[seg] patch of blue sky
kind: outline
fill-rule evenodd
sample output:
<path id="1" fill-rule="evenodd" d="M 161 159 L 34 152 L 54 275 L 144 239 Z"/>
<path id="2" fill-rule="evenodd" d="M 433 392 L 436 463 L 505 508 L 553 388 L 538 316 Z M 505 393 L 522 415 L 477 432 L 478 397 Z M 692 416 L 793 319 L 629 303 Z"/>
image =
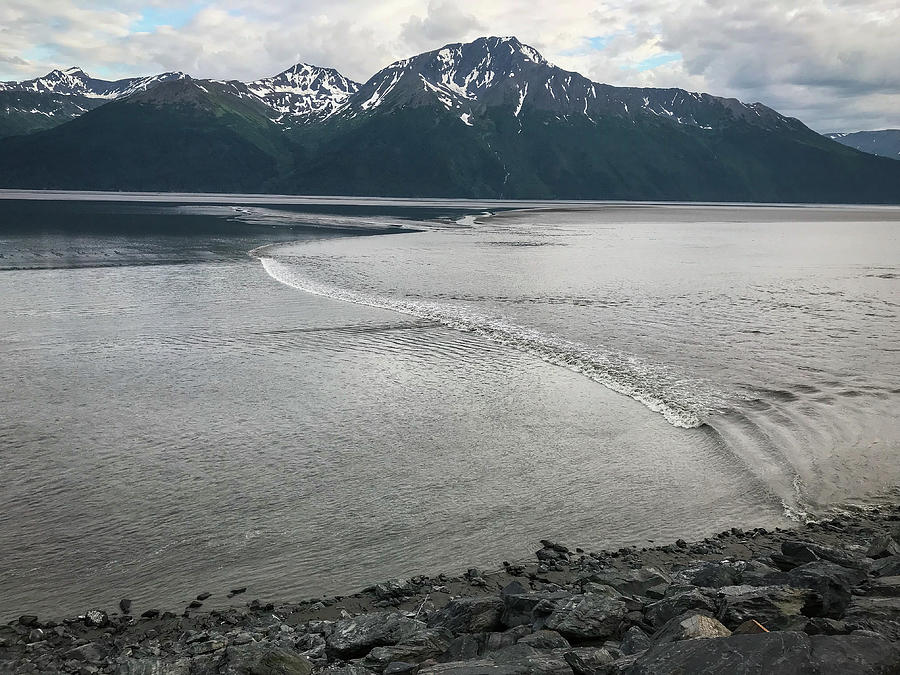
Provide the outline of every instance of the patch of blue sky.
<path id="1" fill-rule="evenodd" d="M 152 32 L 162 25 L 171 26 L 176 28 L 184 25 L 204 7 L 204 2 L 194 2 L 185 6 L 173 7 L 143 7 L 140 11 L 141 17 L 131 25 L 131 29 L 136 32 Z"/>
<path id="2" fill-rule="evenodd" d="M 561 52 L 565 56 L 570 56 L 581 55 L 596 51 L 600 51 L 606 48 L 611 40 L 620 33 L 612 33 L 605 35 L 588 37 L 584 38 L 582 43 L 579 47 Z"/>
<path id="3" fill-rule="evenodd" d="M 682 60 L 684 56 L 679 52 L 666 52 L 649 57 L 637 63 L 633 68 L 639 71 L 647 71 L 669 63 Z"/>

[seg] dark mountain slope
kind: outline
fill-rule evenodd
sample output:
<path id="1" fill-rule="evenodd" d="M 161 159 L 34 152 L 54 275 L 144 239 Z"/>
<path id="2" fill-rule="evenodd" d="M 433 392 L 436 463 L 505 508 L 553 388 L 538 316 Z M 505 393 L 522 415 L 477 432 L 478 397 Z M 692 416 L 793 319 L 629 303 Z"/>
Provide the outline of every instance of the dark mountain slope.
<path id="1" fill-rule="evenodd" d="M 292 154 L 277 126 L 268 119 L 269 110 L 254 97 L 242 97 L 241 86 L 186 79 L 162 83 L 153 88 L 107 104 L 60 127 L 28 136 L 6 139 L 0 150 L 0 183 L 8 187 L 121 190 L 265 191 L 269 183 L 292 163 Z"/>
<path id="2" fill-rule="evenodd" d="M 900 160 L 900 129 L 886 129 L 873 131 L 863 131 L 848 133 L 834 133 L 826 134 L 827 137 L 842 144 L 864 152 L 893 159 Z"/>

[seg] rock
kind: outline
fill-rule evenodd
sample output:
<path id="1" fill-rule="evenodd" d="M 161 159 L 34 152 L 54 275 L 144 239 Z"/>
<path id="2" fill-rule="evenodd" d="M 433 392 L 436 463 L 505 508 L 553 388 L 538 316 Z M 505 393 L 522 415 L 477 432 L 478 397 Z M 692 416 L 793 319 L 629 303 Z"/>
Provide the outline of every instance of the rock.
<path id="1" fill-rule="evenodd" d="M 771 632 L 757 635 L 742 635 L 704 640 L 690 640 L 653 647 L 635 660 L 633 664 L 623 672 L 629 675 L 658 675 L 662 673 L 689 673 L 693 675 L 708 675 L 724 673 L 731 675 L 795 675 L 799 673 L 879 673 L 886 674 L 894 672 L 899 654 L 897 648 L 883 637 L 867 634 L 856 634 L 840 636 L 810 636 L 797 632 Z"/>
<path id="2" fill-rule="evenodd" d="M 689 611 L 693 611 L 701 613 L 707 613 L 711 616 L 715 614 L 717 609 L 716 603 L 696 588 L 683 588 L 671 589 L 663 599 L 647 606 L 646 617 L 650 624 L 658 628 L 677 616 Z"/>
<path id="3" fill-rule="evenodd" d="M 525 675 L 528 670 L 523 670 L 522 666 L 510 665 L 499 666 L 489 659 L 470 660 L 442 663 L 419 669 L 419 675 Z"/>
<path id="4" fill-rule="evenodd" d="M 65 652 L 65 658 L 85 662 L 97 664 L 102 662 L 104 657 L 104 653 L 98 645 L 92 641 L 69 650 Z"/>
<path id="5" fill-rule="evenodd" d="M 204 601 L 210 597 L 211 597 L 211 593 L 207 592 L 204 592 L 197 595 L 196 598 L 197 601 Z"/>
<path id="6" fill-rule="evenodd" d="M 735 628 L 732 634 L 734 635 L 766 633 L 770 631 L 757 621 L 752 619 L 744 622 Z"/>
<path id="7" fill-rule="evenodd" d="M 654 644 L 659 644 L 684 640 L 724 637 L 731 635 L 731 631 L 716 619 L 702 614 L 689 613 L 672 619 L 656 632 L 651 638 Z"/>
<path id="8" fill-rule="evenodd" d="M 327 667 L 319 672 L 320 675 L 372 675 L 372 671 L 357 664 L 347 664 L 340 666 L 334 665 Z"/>
<path id="9" fill-rule="evenodd" d="M 198 600 L 194 600 L 189 603 L 187 607 L 190 609 L 195 609 L 199 608 L 203 606 L 202 602 Z"/>
<path id="10" fill-rule="evenodd" d="M 346 619 L 342 619 L 334 623 L 333 630 L 326 638 L 326 644 L 329 650 L 343 657 L 364 656 L 372 647 L 394 645 L 426 627 L 424 623 L 407 617 L 400 613 L 382 612 L 375 612 Z"/>
<path id="11" fill-rule="evenodd" d="M 104 627 L 109 625 L 109 617 L 105 611 L 97 609 L 91 609 L 84 613 L 84 625 L 91 627 Z"/>
<path id="12" fill-rule="evenodd" d="M 868 557 L 876 559 L 892 556 L 900 555 L 900 545 L 889 535 L 882 535 L 873 540 L 867 552 Z"/>
<path id="13" fill-rule="evenodd" d="M 567 638 L 586 639 L 603 639 L 611 637 L 617 632 L 627 611 L 625 603 L 604 597 L 590 594 L 575 595 L 558 605 L 543 623 L 545 627 L 558 632 Z"/>
<path id="14" fill-rule="evenodd" d="M 129 599 L 121 599 L 118 604 L 120 611 L 124 614 L 130 614 L 132 605 L 132 601 Z"/>
<path id="15" fill-rule="evenodd" d="M 576 675 L 592 675 L 603 672 L 603 668 L 615 660 L 608 650 L 601 648 L 591 648 L 577 648 L 565 652 L 563 656 L 565 661 Z"/>
<path id="16" fill-rule="evenodd" d="M 312 665 L 310 661 L 293 650 L 275 647 L 261 643 L 250 643 L 245 645 L 228 647 L 225 653 L 225 663 L 221 671 L 225 675 L 309 675 L 312 671 Z"/>
<path id="17" fill-rule="evenodd" d="M 150 619 L 154 619 L 160 617 L 160 611 L 156 609 L 151 609 L 142 613 L 141 616 L 143 618 Z"/>
<path id="18" fill-rule="evenodd" d="M 807 588 L 815 592 L 815 597 L 811 598 L 803 612 L 806 616 L 817 616 L 833 618 L 840 618 L 851 600 L 851 588 L 863 582 L 868 576 L 861 569 L 847 568 L 825 560 L 819 560 L 798 566 L 785 573 L 770 575 L 769 580 L 772 585 L 786 585 L 798 588 Z"/>
<path id="19" fill-rule="evenodd" d="M 488 632 L 499 628 L 501 619 L 504 609 L 504 601 L 494 596 L 483 596 L 485 597 L 463 598 L 453 600 L 430 617 L 428 621 L 428 627 L 443 627 L 454 633 L 467 633 Z"/>
<path id="20" fill-rule="evenodd" d="M 873 575 L 880 576 L 895 576 L 900 575 L 900 556 L 896 555 L 878 559 L 872 566 L 871 571 Z"/>
<path id="21" fill-rule="evenodd" d="M 652 645 L 650 637 L 642 630 L 636 626 L 631 626 L 625 633 L 620 644 L 619 650 L 625 655 L 629 655 L 645 651 Z"/>
<path id="22" fill-rule="evenodd" d="M 512 595 L 524 594 L 529 592 L 529 589 L 524 586 L 521 582 L 514 580 L 505 586 L 501 591 L 501 596 Z"/>
<path id="23" fill-rule="evenodd" d="M 814 618 L 808 621 L 803 631 L 809 635 L 837 635 L 850 633 L 851 631 L 845 622 L 826 618 Z"/>
<path id="24" fill-rule="evenodd" d="M 450 662 L 462 661 L 474 659 L 479 655 L 482 649 L 482 644 L 472 635 L 465 634 L 457 637 L 450 644 L 439 660 Z"/>
<path id="25" fill-rule="evenodd" d="M 900 597 L 900 576 L 885 576 L 874 579 L 869 586 L 869 594 L 884 597 Z"/>
<path id="26" fill-rule="evenodd" d="M 543 548 L 553 550 L 561 553 L 567 554 L 571 551 L 567 547 L 561 544 L 554 542 L 550 540 L 542 539 L 540 542 Z"/>
<path id="27" fill-rule="evenodd" d="M 738 586 L 719 589 L 723 604 L 718 614 L 719 620 L 727 627 L 732 630 L 746 621 L 752 619 L 756 620 L 771 629 L 782 630 L 800 629 L 807 621 L 802 609 L 811 601 L 817 600 L 811 590 L 780 586 L 758 587 Z"/>
<path id="28" fill-rule="evenodd" d="M 392 662 L 403 662 L 411 664 L 418 664 L 441 655 L 447 651 L 453 640 L 453 636 L 450 631 L 445 628 L 426 628 L 392 646 L 375 647 L 368 654 L 363 661 L 364 666 L 376 672 L 383 672 Z"/>
<path id="29" fill-rule="evenodd" d="M 181 659 L 177 661 L 167 661 L 157 658 L 140 658 L 133 659 L 117 664 L 115 671 L 116 675 L 187 675 L 190 671 L 190 661 L 186 659 Z"/>
<path id="30" fill-rule="evenodd" d="M 18 618 L 18 623 L 23 626 L 28 627 L 35 627 L 39 625 L 38 621 L 38 617 L 35 615 L 23 615 Z"/>
<path id="31" fill-rule="evenodd" d="M 391 579 L 386 581 L 364 589 L 364 592 L 373 593 L 379 600 L 385 600 L 402 599 L 416 594 L 419 588 L 408 580 L 398 579 Z"/>
<path id="32" fill-rule="evenodd" d="M 532 634 L 530 626 L 516 626 L 506 631 L 489 633 L 482 636 L 482 642 L 479 653 L 484 653 L 502 650 L 515 644 L 528 635 Z"/>
<path id="33" fill-rule="evenodd" d="M 709 563 L 701 566 L 700 569 L 690 576 L 689 581 L 692 585 L 701 587 L 716 588 L 735 585 L 741 583 L 741 571 L 739 567 L 730 563 Z"/>
<path id="34" fill-rule="evenodd" d="M 688 547 L 688 546 L 687 542 L 683 539 L 677 539 L 675 543 L 676 547 L 684 549 Z"/>
<path id="35" fill-rule="evenodd" d="M 813 551 L 811 546 L 802 542 L 794 541 L 782 542 L 781 550 L 781 554 L 775 554 L 771 557 L 778 567 L 785 571 L 792 569 L 797 566 L 818 560 L 821 558 Z"/>
<path id="36" fill-rule="evenodd" d="M 867 597 L 854 597 L 844 616 L 843 620 L 849 625 L 878 632 L 893 640 L 900 640 L 900 598 L 894 597 Z"/>
<path id="37" fill-rule="evenodd" d="M 646 596 L 649 589 L 657 588 L 661 586 L 668 586 L 672 580 L 670 576 L 652 567 L 646 567 L 632 570 L 613 570 L 596 572 L 582 580 L 611 586 L 623 594 L 632 595 Z"/>
<path id="38" fill-rule="evenodd" d="M 561 634 L 555 631 L 542 629 L 519 639 L 518 644 L 525 644 L 536 649 L 542 650 L 564 648 L 569 648 L 570 644 Z"/>
<path id="39" fill-rule="evenodd" d="M 539 591 L 524 593 L 510 593 L 502 596 L 504 607 L 501 618 L 502 624 L 508 627 L 533 624 L 537 619 L 550 614 L 556 602 L 567 599 L 571 594 L 561 591 L 551 592 Z"/>

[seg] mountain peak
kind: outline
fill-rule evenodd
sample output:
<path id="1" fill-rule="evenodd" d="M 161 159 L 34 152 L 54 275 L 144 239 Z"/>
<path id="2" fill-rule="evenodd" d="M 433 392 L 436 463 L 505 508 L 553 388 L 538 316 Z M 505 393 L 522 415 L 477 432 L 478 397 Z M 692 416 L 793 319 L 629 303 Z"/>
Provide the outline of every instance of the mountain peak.
<path id="1" fill-rule="evenodd" d="M 359 84 L 345 77 L 335 69 L 322 67 L 300 62 L 274 76 L 246 83 L 250 92 L 261 99 L 278 114 L 273 121 L 280 123 L 293 121 L 303 123 L 331 114 L 359 89 Z"/>

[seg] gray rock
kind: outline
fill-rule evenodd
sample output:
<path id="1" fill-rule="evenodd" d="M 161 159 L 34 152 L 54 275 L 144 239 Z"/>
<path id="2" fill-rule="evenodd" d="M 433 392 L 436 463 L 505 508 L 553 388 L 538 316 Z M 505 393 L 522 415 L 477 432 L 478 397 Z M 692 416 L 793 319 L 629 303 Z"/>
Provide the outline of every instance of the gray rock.
<path id="1" fill-rule="evenodd" d="M 401 641 L 397 645 L 376 647 L 370 651 L 363 661 L 364 666 L 377 672 L 383 672 L 388 665 L 394 662 L 403 662 L 413 664 L 418 664 L 441 655 L 447 651 L 453 640 L 453 636 L 450 631 L 444 628 L 426 628 Z"/>
<path id="2" fill-rule="evenodd" d="M 725 637 L 731 635 L 731 631 L 716 619 L 701 614 L 690 613 L 677 617 L 669 621 L 652 636 L 653 644 L 660 644 L 684 640 Z"/>
<path id="3" fill-rule="evenodd" d="M 646 617 L 650 624 L 656 628 L 661 627 L 670 620 L 689 611 L 694 611 L 698 613 L 706 613 L 711 616 L 716 614 L 717 606 L 715 602 L 696 588 L 676 588 L 672 587 L 663 599 L 647 606 Z"/>
<path id="4" fill-rule="evenodd" d="M 105 611 L 98 609 L 91 609 L 84 613 L 84 625 L 91 627 L 104 627 L 109 625 L 109 617 Z"/>
<path id="5" fill-rule="evenodd" d="M 900 576 L 888 576 L 876 578 L 872 581 L 869 588 L 869 594 L 884 597 L 896 597 L 900 596 Z"/>
<path id="6" fill-rule="evenodd" d="M 328 649 L 343 657 L 364 656 L 372 647 L 394 645 L 426 627 L 424 623 L 407 617 L 399 613 L 385 612 L 376 612 L 340 620 L 334 623 L 331 633 L 325 638 Z"/>
<path id="7" fill-rule="evenodd" d="M 114 671 L 116 675 L 188 675 L 190 672 L 190 661 L 186 659 L 181 659 L 174 661 L 168 661 L 157 658 L 141 658 L 139 659 L 131 659 L 117 664 Z"/>
<path id="8" fill-rule="evenodd" d="M 702 564 L 699 569 L 689 577 L 689 582 L 695 586 L 715 588 L 740 584 L 742 571 L 741 567 L 732 563 L 711 563 Z"/>
<path id="9" fill-rule="evenodd" d="M 311 662 L 299 653 L 288 649 L 274 647 L 263 643 L 250 643 L 245 645 L 228 647 L 225 653 L 225 661 L 221 671 L 225 675 L 310 675 L 312 668 Z"/>
<path id="10" fill-rule="evenodd" d="M 536 649 L 542 650 L 564 648 L 569 648 L 570 644 L 561 634 L 555 631 L 542 629 L 519 639 L 518 644 L 525 644 Z"/>
<path id="11" fill-rule="evenodd" d="M 394 662 L 388 665 L 383 671 L 385 675 L 393 675 L 414 674 L 419 672 L 420 665 L 416 663 Z"/>
<path id="12" fill-rule="evenodd" d="M 651 646 L 651 639 L 645 632 L 636 626 L 631 626 L 625 633 L 619 647 L 620 651 L 625 655 L 629 655 L 645 651 Z"/>
<path id="13" fill-rule="evenodd" d="M 652 567 L 648 567 L 631 570 L 606 570 L 594 573 L 582 580 L 611 586 L 623 594 L 645 596 L 649 590 L 671 584 L 672 580 L 670 576 Z"/>
<path id="14" fill-rule="evenodd" d="M 871 572 L 877 576 L 895 576 L 900 575 L 900 554 L 879 559 L 872 565 Z"/>
<path id="15" fill-rule="evenodd" d="M 23 626 L 28 627 L 35 627 L 39 624 L 37 615 L 23 615 L 18 618 L 18 623 Z"/>
<path id="16" fill-rule="evenodd" d="M 736 587 L 734 593 L 729 592 L 730 586 L 720 589 L 723 603 L 718 615 L 719 620 L 727 627 L 732 630 L 746 621 L 752 619 L 756 620 L 770 630 L 800 630 L 807 620 L 802 611 L 808 602 L 815 601 L 814 593 L 807 589 L 778 586 L 766 587 Z"/>
<path id="17" fill-rule="evenodd" d="M 900 545 L 889 535 L 883 535 L 875 538 L 872 542 L 867 552 L 868 557 L 877 559 L 892 556 L 900 555 Z"/>
<path id="18" fill-rule="evenodd" d="M 725 673 L 732 675 L 795 675 L 799 673 L 860 673 L 883 674 L 894 673 L 899 655 L 896 646 L 882 637 L 869 634 L 857 634 L 838 636 L 810 636 L 797 632 L 772 632 L 753 635 L 742 635 L 704 640 L 690 640 L 653 647 L 635 660 L 634 664 L 620 672 L 630 675 L 658 675 L 662 673 L 689 673 L 693 675 L 709 675 Z"/>
<path id="19" fill-rule="evenodd" d="M 90 663 L 101 663 L 104 658 L 104 653 L 100 646 L 93 642 L 89 642 L 69 650 L 65 652 L 65 658 Z"/>
<path id="20" fill-rule="evenodd" d="M 504 602 L 499 597 L 491 596 L 469 598 L 461 598 L 453 600 L 429 618 L 428 627 L 443 627 L 455 633 L 468 633 L 493 631 L 499 627 L 504 608 Z"/>
<path id="21" fill-rule="evenodd" d="M 531 633 L 531 627 L 522 625 L 514 627 L 506 631 L 484 634 L 482 644 L 480 648 L 480 654 L 497 651 L 513 645 Z"/>
<path id="22" fill-rule="evenodd" d="M 773 554 L 771 558 L 781 570 L 787 571 L 800 565 L 818 560 L 825 560 L 844 567 L 865 569 L 869 565 L 864 559 L 841 550 L 808 542 L 792 541 L 783 542 L 781 546 L 781 554 Z"/>
<path id="23" fill-rule="evenodd" d="M 122 599 L 119 601 L 119 605 L 120 611 L 124 614 L 130 614 L 131 609 L 132 605 L 132 601 L 129 599 Z"/>
<path id="24" fill-rule="evenodd" d="M 605 668 L 615 660 L 607 649 L 586 647 L 569 650 L 564 653 L 564 659 L 575 675 L 593 675 L 606 672 Z"/>
<path id="25" fill-rule="evenodd" d="M 533 624 L 536 620 L 551 613 L 555 603 L 571 597 L 570 593 L 559 591 L 554 592 L 538 591 L 540 592 L 516 593 L 506 594 L 502 596 L 504 607 L 501 619 L 502 624 L 508 627 Z"/>
<path id="26" fill-rule="evenodd" d="M 344 665 L 337 665 L 329 666 L 320 671 L 316 671 L 321 675 L 372 675 L 373 671 L 357 664 L 346 664 Z"/>
<path id="27" fill-rule="evenodd" d="M 879 597 L 863 596 L 861 597 L 854 597 L 844 616 L 844 621 L 849 625 L 878 632 L 894 640 L 900 640 L 900 597 Z"/>
<path id="28" fill-rule="evenodd" d="M 816 597 L 810 599 L 802 612 L 808 616 L 840 618 L 851 601 L 851 588 L 863 582 L 868 577 L 863 570 L 851 568 L 847 568 L 825 560 L 819 560 L 796 567 L 786 573 L 772 578 L 774 582 L 800 588 L 807 588 L 815 591 Z"/>
<path id="29" fill-rule="evenodd" d="M 625 603 L 605 597 L 588 594 L 574 596 L 558 604 L 545 621 L 545 627 L 558 632 L 567 638 L 586 639 L 603 639 L 611 637 L 617 632 L 627 612 Z"/>

